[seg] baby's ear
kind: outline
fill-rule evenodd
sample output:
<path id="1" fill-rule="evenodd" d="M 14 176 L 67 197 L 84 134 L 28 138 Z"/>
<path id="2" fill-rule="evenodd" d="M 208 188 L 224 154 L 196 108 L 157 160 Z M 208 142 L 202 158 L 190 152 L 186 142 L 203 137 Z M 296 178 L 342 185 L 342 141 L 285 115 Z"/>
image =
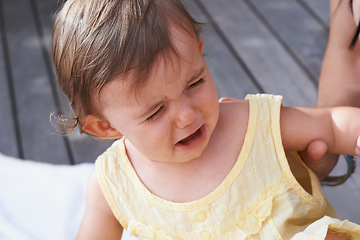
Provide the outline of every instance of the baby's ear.
<path id="1" fill-rule="evenodd" d="M 100 138 L 107 139 L 114 139 L 121 138 L 122 134 L 112 127 L 110 123 L 106 120 L 102 120 L 98 118 L 93 115 L 89 115 L 85 117 L 84 123 L 81 128 L 85 132 Z"/>

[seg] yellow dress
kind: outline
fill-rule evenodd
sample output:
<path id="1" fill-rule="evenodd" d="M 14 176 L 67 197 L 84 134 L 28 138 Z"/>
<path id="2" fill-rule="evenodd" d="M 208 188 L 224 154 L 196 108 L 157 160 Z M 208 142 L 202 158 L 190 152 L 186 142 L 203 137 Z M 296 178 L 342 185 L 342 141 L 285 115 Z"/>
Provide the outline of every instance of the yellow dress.
<path id="1" fill-rule="evenodd" d="M 302 164 L 301 160 L 295 163 L 296 168 L 302 169 L 304 180 L 310 186 L 306 191 L 298 182 L 292 173 L 282 145 L 280 131 L 279 116 L 282 98 L 278 96 L 260 94 L 247 96 L 250 106 L 250 111 L 248 127 L 243 146 L 236 163 L 228 175 L 221 184 L 208 195 L 196 201 L 185 203 L 176 203 L 165 200 L 154 195 L 140 181 L 127 156 L 123 138 L 117 141 L 96 160 L 96 169 L 97 177 L 103 192 L 115 216 L 121 224 L 131 235 L 135 235 L 139 239 L 219 239 L 223 240 L 260 239 L 311 239 L 324 239 L 329 225 L 334 229 L 339 228 L 360 239 L 360 229 L 358 225 L 336 219 L 336 214 L 323 195 L 320 184 L 315 175 Z"/>

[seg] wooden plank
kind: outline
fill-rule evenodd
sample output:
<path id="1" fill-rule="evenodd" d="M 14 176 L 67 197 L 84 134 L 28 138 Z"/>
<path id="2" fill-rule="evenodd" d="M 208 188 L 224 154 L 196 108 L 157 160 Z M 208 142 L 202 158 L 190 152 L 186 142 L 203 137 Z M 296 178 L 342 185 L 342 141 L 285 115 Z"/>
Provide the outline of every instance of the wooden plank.
<path id="1" fill-rule="evenodd" d="M 28 1 L 22 0 L 15 1 L 5 0 L 4 6 L 6 33 L 7 40 L 9 44 L 9 53 L 14 86 L 16 97 L 16 104 L 20 121 L 20 129 L 25 158 L 39 161 L 57 163 L 69 163 L 69 157 L 67 153 L 63 138 L 52 135 L 53 129 L 49 122 L 49 114 L 54 111 L 55 107 L 50 84 L 47 78 L 45 66 L 42 56 L 40 43 L 37 35 L 31 10 Z"/>
<path id="2" fill-rule="evenodd" d="M 298 65 L 285 49 L 283 45 L 278 41 L 248 5 L 242 1 L 230 0 L 225 4 L 215 0 L 202 1 L 216 22 L 226 35 L 234 48 L 243 59 L 255 77 L 260 83 L 266 92 L 284 96 L 284 105 L 314 106 L 316 103 L 317 92 L 316 88 L 304 71 Z"/>
<path id="3" fill-rule="evenodd" d="M 12 89 L 8 84 L 8 80 L 11 80 L 11 76 L 7 76 L 12 73 L 9 72 L 10 67 L 7 61 L 8 57 L 7 48 L 7 42 L 5 36 L 4 22 L 3 15 L 3 9 L 0 1 L 0 115 L 1 119 L 0 130 L 0 151 L 1 153 L 13 156 L 20 157 L 20 152 L 18 148 L 16 133 L 15 128 L 15 123 L 17 122 L 16 115 L 15 117 L 12 110 L 11 93 Z"/>
<path id="4" fill-rule="evenodd" d="M 247 94 L 261 92 L 261 91 L 252 80 L 238 61 L 221 37 L 219 31 L 209 17 L 212 16 L 206 16 L 206 11 L 201 4 L 197 5 L 194 1 L 188 1 L 184 3 L 191 15 L 198 21 L 206 24 L 202 37 L 204 41 L 204 47 L 205 59 L 207 60 L 211 74 L 217 88 L 219 97 L 231 97 L 243 99 Z"/>
<path id="5" fill-rule="evenodd" d="M 271 29 L 278 38 L 297 62 L 298 62 L 299 66 L 302 66 L 317 87 L 323 57 L 327 43 L 328 35 L 328 31 L 301 5 L 297 1 L 277 0 L 268 1 L 262 0 L 247 1 L 252 7 L 257 9 L 262 18 L 269 24 L 269 29 Z"/>
<path id="6" fill-rule="evenodd" d="M 330 17 L 329 14 L 329 8 L 330 8 L 329 4 L 330 0 L 315 0 L 317 1 L 311 0 L 298 0 L 298 2 L 304 6 L 313 16 L 315 18 L 324 26 L 326 26 L 328 29 Z"/>
<path id="7" fill-rule="evenodd" d="M 43 40 L 45 44 L 45 46 L 49 53 L 51 52 L 51 37 L 53 22 L 53 20 L 57 10 L 61 7 L 62 3 L 62 1 L 54 0 L 30 0 L 35 6 L 37 10 L 39 19 L 41 24 L 41 30 L 43 34 Z"/>

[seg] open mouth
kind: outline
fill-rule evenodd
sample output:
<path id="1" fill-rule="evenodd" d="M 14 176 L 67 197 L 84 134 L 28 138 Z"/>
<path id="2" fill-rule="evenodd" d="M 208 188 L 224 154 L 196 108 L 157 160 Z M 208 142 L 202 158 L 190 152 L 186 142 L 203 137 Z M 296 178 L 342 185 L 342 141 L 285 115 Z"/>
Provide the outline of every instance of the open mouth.
<path id="1" fill-rule="evenodd" d="M 190 144 L 195 142 L 195 140 L 198 140 L 203 134 L 202 135 L 203 131 L 203 126 L 200 128 L 192 134 L 185 138 L 179 141 L 178 144 L 183 145 L 185 146 L 190 145 Z"/>

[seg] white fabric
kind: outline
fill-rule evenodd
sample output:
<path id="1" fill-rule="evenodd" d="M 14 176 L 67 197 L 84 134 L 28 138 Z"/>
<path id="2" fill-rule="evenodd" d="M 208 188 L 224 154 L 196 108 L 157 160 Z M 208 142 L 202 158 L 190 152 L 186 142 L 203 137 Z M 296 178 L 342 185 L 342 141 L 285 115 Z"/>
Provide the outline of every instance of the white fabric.
<path id="1" fill-rule="evenodd" d="M 89 163 L 72 166 L 68 165 L 54 165 L 50 164 L 18 159 L 0 154 L 0 240 L 68 240 L 75 239 L 76 234 L 80 225 L 85 209 L 85 200 L 86 188 L 89 177 L 93 169 L 94 165 Z M 137 238 L 130 237 L 125 230 L 122 240 L 132 240 Z"/>
<path id="2" fill-rule="evenodd" d="M 82 164 L 74 166 L 61 166 L 22 160 L 17 159 L 0 154 L 0 239 L 5 240 L 65 240 L 74 239 L 85 210 L 85 194 L 88 179 L 93 168 L 93 164 Z"/>

